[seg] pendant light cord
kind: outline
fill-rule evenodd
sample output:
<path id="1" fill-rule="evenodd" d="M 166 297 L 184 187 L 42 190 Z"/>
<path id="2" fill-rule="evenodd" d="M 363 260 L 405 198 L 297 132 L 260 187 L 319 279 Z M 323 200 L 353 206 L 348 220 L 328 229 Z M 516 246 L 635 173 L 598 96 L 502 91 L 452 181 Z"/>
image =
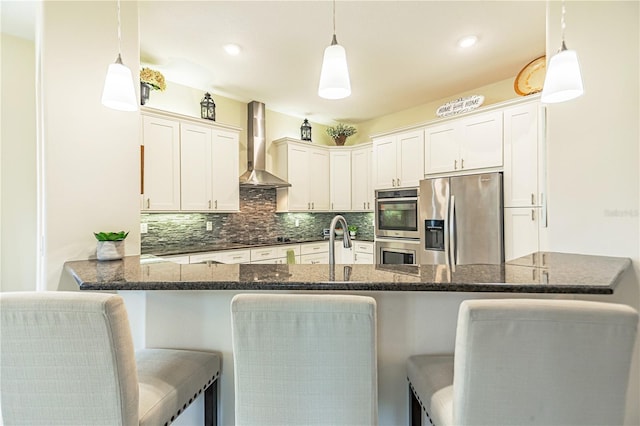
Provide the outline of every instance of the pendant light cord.
<path id="1" fill-rule="evenodd" d="M 338 44 L 336 36 L 336 21 L 335 4 L 335 0 L 333 0 L 333 35 L 331 45 L 336 45 Z"/>
<path id="2" fill-rule="evenodd" d="M 117 26 L 118 46 L 118 60 L 121 64 L 122 63 L 121 58 L 121 17 L 120 4 L 120 0 L 117 0 Z"/>
<path id="3" fill-rule="evenodd" d="M 565 16 L 565 2 L 566 1 L 562 0 L 561 7 L 561 35 L 562 43 L 560 51 L 561 50 L 567 50 L 565 42 L 565 31 L 566 27 Z"/>

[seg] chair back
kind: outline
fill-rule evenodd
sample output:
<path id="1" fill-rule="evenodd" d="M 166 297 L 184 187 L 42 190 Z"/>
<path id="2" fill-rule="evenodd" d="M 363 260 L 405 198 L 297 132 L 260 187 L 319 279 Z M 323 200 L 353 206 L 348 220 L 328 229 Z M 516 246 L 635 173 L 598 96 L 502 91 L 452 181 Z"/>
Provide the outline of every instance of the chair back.
<path id="1" fill-rule="evenodd" d="M 459 313 L 455 347 L 453 399 L 453 420 L 455 425 L 611 425 L 623 423 L 630 365 L 638 321 L 638 313 L 628 306 L 595 302 L 568 300 L 470 300 L 462 303 Z"/>
<path id="2" fill-rule="evenodd" d="M 68 292 L 22 292 L 18 293 L 0 293 L 0 399 L 2 416 L 6 424 L 45 425 L 138 425 L 138 385 L 134 350 L 126 310 L 121 297 L 111 294 Z"/>
<path id="3" fill-rule="evenodd" d="M 232 317 L 235 393 L 235 409 L 236 425 L 362 425 L 377 425 L 376 303 L 371 297 L 339 295 L 263 294 L 242 294 L 234 297 L 231 304 Z"/>

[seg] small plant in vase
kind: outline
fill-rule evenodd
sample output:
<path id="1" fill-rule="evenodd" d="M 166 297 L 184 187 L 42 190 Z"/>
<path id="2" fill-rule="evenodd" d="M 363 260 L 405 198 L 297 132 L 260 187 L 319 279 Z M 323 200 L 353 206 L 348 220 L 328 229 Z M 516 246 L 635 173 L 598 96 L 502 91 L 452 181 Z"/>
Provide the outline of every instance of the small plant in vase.
<path id="1" fill-rule="evenodd" d="M 332 127 L 328 127 L 326 131 L 329 136 L 333 139 L 336 145 L 341 146 L 345 144 L 346 138 L 353 135 L 357 133 L 357 129 L 352 126 L 340 123 L 336 126 Z"/>
<path id="2" fill-rule="evenodd" d="M 352 238 L 355 238 L 357 234 L 357 231 L 358 227 L 354 225 L 349 225 L 348 228 L 349 233 Z"/>
<path id="3" fill-rule="evenodd" d="M 164 91 L 166 88 L 166 84 L 165 79 L 162 73 L 158 71 L 149 68 L 143 67 L 140 71 L 140 87 L 141 105 L 145 105 L 146 101 L 149 99 L 150 91 L 155 90 Z"/>
<path id="4" fill-rule="evenodd" d="M 128 236 L 128 232 L 121 231 L 119 232 L 103 232 L 93 233 L 98 242 L 96 250 L 97 259 L 100 261 L 107 260 L 118 260 L 124 258 L 124 239 Z"/>

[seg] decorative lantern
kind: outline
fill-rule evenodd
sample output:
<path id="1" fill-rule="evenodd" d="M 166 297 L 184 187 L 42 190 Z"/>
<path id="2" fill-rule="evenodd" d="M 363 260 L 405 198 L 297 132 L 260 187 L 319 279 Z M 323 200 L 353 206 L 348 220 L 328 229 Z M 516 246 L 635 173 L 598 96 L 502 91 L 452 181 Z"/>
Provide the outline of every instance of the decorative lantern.
<path id="1" fill-rule="evenodd" d="M 307 119 L 305 118 L 303 123 L 300 128 L 301 132 L 301 140 L 306 141 L 310 141 L 311 143 L 311 126 Z"/>
<path id="2" fill-rule="evenodd" d="M 204 96 L 200 103 L 201 107 L 201 118 L 215 121 L 216 117 L 215 110 L 215 103 L 208 91 Z"/>

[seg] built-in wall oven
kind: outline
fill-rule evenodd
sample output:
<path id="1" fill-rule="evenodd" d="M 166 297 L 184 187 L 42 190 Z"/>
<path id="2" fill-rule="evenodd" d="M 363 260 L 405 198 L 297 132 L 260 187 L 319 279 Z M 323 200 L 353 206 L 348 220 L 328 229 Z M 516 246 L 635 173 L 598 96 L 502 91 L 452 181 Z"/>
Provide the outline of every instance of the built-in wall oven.
<path id="1" fill-rule="evenodd" d="M 387 190 L 380 190 L 376 191 L 375 218 L 375 237 L 401 238 L 411 238 L 420 239 L 420 234 L 418 220 L 418 195 L 419 191 L 416 187 L 407 189 Z"/>
<path id="2" fill-rule="evenodd" d="M 376 239 L 375 243 L 376 251 L 376 264 L 390 264 L 413 265 L 417 264 L 420 246 L 420 240 L 410 239 L 390 239 Z"/>

